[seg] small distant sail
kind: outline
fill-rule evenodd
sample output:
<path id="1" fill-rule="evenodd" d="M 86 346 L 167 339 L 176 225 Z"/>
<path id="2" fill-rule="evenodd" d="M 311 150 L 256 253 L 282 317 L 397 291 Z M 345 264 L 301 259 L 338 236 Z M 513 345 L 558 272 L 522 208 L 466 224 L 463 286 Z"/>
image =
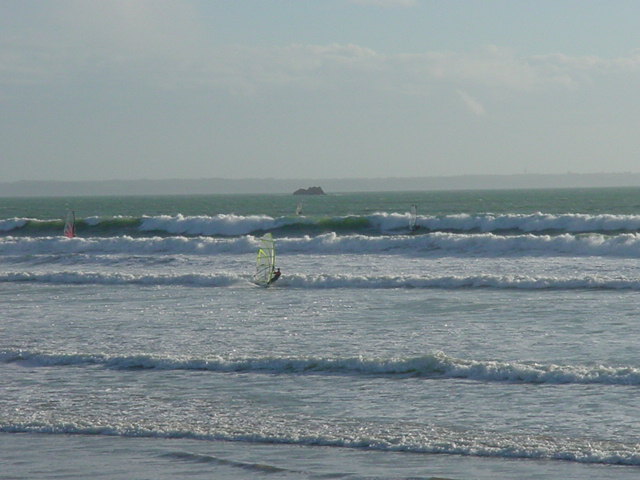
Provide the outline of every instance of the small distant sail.
<path id="1" fill-rule="evenodd" d="M 75 211 L 69 211 L 66 218 L 63 234 L 68 238 L 72 238 L 76 236 L 75 217 Z"/>
<path id="2" fill-rule="evenodd" d="M 413 231 L 417 229 L 417 205 L 413 204 L 410 209 L 409 226 L 410 231 Z"/>
<path id="3" fill-rule="evenodd" d="M 296 213 L 297 216 L 301 215 L 303 210 L 303 206 L 302 202 L 299 202 L 297 205 L 295 213 Z"/>
<path id="4" fill-rule="evenodd" d="M 266 287 L 270 284 L 274 276 L 275 262 L 275 241 L 270 233 L 266 233 L 260 240 L 260 246 L 258 250 L 256 264 L 256 272 L 254 276 L 254 282 L 259 285 Z"/>

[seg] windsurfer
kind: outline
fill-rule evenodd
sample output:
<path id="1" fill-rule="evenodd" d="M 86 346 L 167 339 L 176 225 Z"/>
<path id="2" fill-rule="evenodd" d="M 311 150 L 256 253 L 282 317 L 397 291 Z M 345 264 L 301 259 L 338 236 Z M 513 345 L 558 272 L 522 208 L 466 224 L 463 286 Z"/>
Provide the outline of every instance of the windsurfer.
<path id="1" fill-rule="evenodd" d="M 278 280 L 281 275 L 280 268 L 278 268 L 274 270 L 273 275 L 269 282 L 267 283 L 269 284 L 273 283 Z"/>

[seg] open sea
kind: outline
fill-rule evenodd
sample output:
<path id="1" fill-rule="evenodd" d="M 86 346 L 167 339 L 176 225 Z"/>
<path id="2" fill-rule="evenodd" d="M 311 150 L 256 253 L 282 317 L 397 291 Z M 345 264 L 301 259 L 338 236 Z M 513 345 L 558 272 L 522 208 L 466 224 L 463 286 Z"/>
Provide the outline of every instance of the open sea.
<path id="1" fill-rule="evenodd" d="M 366 193 L 317 196 L 249 195 L 0 199 L 0 479 L 11 479 L 415 479 L 639 479 L 640 468 L 640 189 L 609 189 Z M 268 231 L 275 237 L 281 279 L 268 289 L 252 284 L 259 238 Z M 78 237 L 68 239 L 61 234 L 68 209 L 76 211 Z M 409 230 L 410 205 L 417 204 L 417 231 Z M 300 200 L 303 214 L 294 214 Z"/>

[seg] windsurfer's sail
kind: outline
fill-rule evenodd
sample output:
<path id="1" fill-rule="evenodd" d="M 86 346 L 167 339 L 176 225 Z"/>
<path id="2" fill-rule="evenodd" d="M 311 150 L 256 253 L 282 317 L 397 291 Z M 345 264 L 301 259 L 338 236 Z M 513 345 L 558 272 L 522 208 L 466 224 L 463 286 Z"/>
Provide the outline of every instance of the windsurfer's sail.
<path id="1" fill-rule="evenodd" d="M 260 240 L 260 246 L 257 254 L 256 271 L 254 278 L 256 284 L 267 287 L 271 282 L 274 276 L 275 260 L 275 242 L 271 234 L 267 232 Z"/>
<path id="2" fill-rule="evenodd" d="M 410 231 L 412 231 L 416 230 L 417 226 L 417 205 L 413 204 L 410 209 L 409 226 Z"/>
<path id="3" fill-rule="evenodd" d="M 63 234 L 68 238 L 72 238 L 76 236 L 75 217 L 75 211 L 69 211 L 66 218 Z"/>
<path id="4" fill-rule="evenodd" d="M 296 215 L 300 215 L 302 214 L 303 206 L 302 202 L 300 202 L 297 204 L 296 211 Z"/>

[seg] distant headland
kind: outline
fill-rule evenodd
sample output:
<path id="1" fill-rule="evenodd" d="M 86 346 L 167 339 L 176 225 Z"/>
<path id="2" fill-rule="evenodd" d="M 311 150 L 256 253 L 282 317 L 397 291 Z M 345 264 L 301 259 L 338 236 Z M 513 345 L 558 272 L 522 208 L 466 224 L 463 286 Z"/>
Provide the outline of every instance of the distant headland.
<path id="1" fill-rule="evenodd" d="M 300 188 L 294 191 L 292 195 L 325 195 L 325 193 L 321 187 L 319 186 L 312 186 L 314 187 L 304 188 Z"/>

